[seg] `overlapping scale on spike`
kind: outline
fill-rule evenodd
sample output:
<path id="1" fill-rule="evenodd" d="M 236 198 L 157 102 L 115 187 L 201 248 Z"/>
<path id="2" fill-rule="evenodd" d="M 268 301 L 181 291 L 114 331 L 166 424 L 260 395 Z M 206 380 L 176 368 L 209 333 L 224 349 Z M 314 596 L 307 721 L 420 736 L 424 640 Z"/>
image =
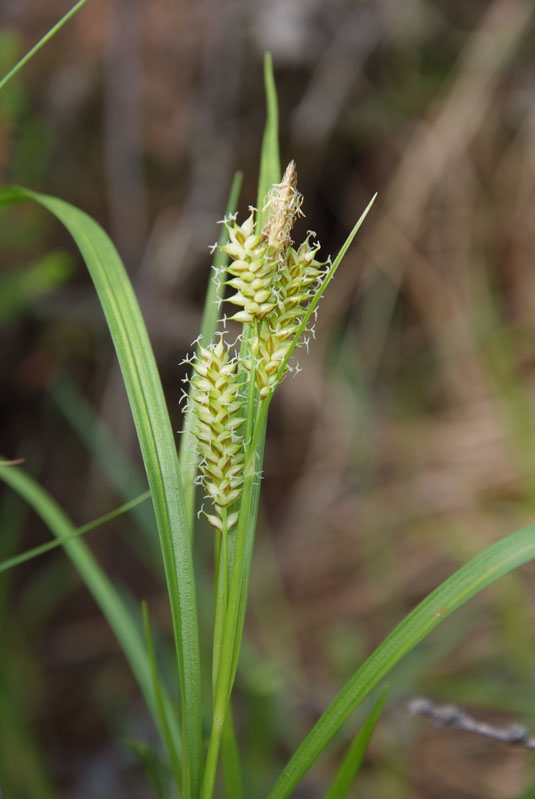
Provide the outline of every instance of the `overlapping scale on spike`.
<path id="1" fill-rule="evenodd" d="M 273 280 L 278 267 L 277 257 L 270 257 L 268 244 L 262 240 L 262 236 L 254 234 L 255 220 L 254 210 L 241 226 L 234 222 L 232 226 L 227 224 L 229 242 L 221 248 L 232 258 L 227 271 L 234 277 L 227 282 L 236 292 L 227 299 L 234 304 L 243 309 L 230 318 L 243 323 L 250 323 L 263 318 L 275 308 L 275 301 L 272 291 Z"/>

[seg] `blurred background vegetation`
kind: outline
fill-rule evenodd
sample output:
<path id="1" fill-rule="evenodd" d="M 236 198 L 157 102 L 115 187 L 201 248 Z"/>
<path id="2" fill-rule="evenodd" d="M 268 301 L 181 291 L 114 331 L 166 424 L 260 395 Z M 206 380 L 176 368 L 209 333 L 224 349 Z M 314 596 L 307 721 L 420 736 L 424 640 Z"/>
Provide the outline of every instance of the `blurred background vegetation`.
<path id="1" fill-rule="evenodd" d="M 307 227 L 317 230 L 325 255 L 336 250 L 374 192 L 380 196 L 322 305 L 315 336 L 298 377 L 286 379 L 272 407 L 266 453 L 261 526 L 254 563 L 247 640 L 237 683 L 237 726 L 247 770 L 247 797 L 261 796 L 296 744 L 360 662 L 404 614 L 463 561 L 534 518 L 534 490 L 535 134 L 535 9 L 531 0 L 273 0 L 153 0 L 92 0 L 0 95 L 0 168 L 3 180 L 62 197 L 93 215 L 110 233 L 124 259 L 147 321 L 175 428 L 180 430 L 181 361 L 197 334 L 211 256 L 234 170 L 245 172 L 239 209 L 254 201 L 264 112 L 262 61 L 266 49 L 273 54 L 280 104 L 282 160 L 297 159 Z M 69 238 L 50 217 L 28 205 L 0 217 L 1 453 L 25 459 L 28 468 L 64 506 L 76 524 L 83 524 L 145 489 L 124 390 L 92 285 Z M 59 797 L 78 799 L 143 799 L 152 795 L 125 740 L 151 736 L 150 726 L 132 678 L 109 629 L 67 559 L 58 550 L 2 576 L 0 583 L 0 781 L 8 799 Z M 446 622 L 395 671 L 391 696 L 360 775 L 358 795 L 370 799 L 527 799 L 535 796 L 533 755 L 494 742 L 432 727 L 407 715 L 406 700 L 417 693 L 461 704 L 487 721 L 535 723 L 534 570 L 509 575 Z M 148 598 L 159 629 L 170 629 L 166 601 L 144 534 L 151 533 L 151 514 L 143 507 L 85 537 L 110 575 L 137 598 Z M 3 0 L 0 11 L 0 73 L 6 72 L 70 7 L 66 0 Z M 42 542 L 50 534 L 7 492 L 0 501 L 0 558 Z M 294 796 L 319 799 L 344 747 L 341 739 Z M 200 585 L 209 588 L 211 532 L 197 544 Z M 208 625 L 211 599 L 206 595 L 202 608 Z"/>

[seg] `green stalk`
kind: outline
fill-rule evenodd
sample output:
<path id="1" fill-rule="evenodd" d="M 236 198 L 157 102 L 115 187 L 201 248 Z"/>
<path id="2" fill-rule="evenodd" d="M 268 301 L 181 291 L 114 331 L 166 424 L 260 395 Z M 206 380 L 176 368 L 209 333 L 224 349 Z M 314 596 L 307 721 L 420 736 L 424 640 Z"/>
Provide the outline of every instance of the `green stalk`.
<path id="1" fill-rule="evenodd" d="M 237 632 L 240 606 L 242 595 L 249 513 L 243 513 L 250 508 L 254 482 L 256 474 L 255 463 L 257 453 L 252 451 L 256 391 L 255 386 L 255 370 L 253 361 L 248 383 L 248 401 L 245 436 L 248 443 L 246 461 L 244 468 L 244 483 L 240 508 L 240 516 L 237 528 L 230 588 L 223 628 L 222 645 L 217 676 L 212 726 L 201 791 L 201 799 L 212 799 L 222 734 L 233 681 L 233 672 L 234 652 L 239 643 Z"/>
<path id="2" fill-rule="evenodd" d="M 222 523 L 222 530 L 216 534 L 216 567 L 215 580 L 216 590 L 214 608 L 214 626 L 213 641 L 212 674 L 213 700 L 215 702 L 223 641 L 224 627 L 228 595 L 228 544 L 227 509 L 223 508 L 221 513 Z"/>

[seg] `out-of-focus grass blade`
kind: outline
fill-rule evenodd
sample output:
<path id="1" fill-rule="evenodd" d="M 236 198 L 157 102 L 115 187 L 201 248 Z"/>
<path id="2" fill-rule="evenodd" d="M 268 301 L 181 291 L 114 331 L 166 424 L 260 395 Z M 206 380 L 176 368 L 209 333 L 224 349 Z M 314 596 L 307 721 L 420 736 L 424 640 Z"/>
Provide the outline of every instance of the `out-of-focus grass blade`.
<path id="1" fill-rule="evenodd" d="M 165 777 L 163 773 L 164 767 L 160 760 L 158 753 L 146 744 L 142 742 L 134 740 L 127 740 L 127 744 L 140 762 L 151 783 L 156 795 L 157 799 L 169 799 L 169 794 L 165 787 Z"/>
<path id="2" fill-rule="evenodd" d="M 31 199 L 46 208 L 66 226 L 79 248 L 94 283 L 113 340 L 126 388 L 149 482 L 161 545 L 171 611 L 178 666 L 181 699 L 182 739 L 183 799 L 190 799 L 198 794 L 201 762 L 201 704 L 200 661 L 195 584 L 187 516 L 184 504 L 175 441 L 156 364 L 142 315 L 130 282 L 115 248 L 104 230 L 86 214 L 61 200 L 17 187 L 2 187 L 0 191 L 0 207 Z"/>
<path id="3" fill-rule="evenodd" d="M 28 636 L 28 630 L 21 618 L 24 613 L 13 614 L 10 591 L 11 585 L 8 575 L 0 578 L 0 650 L 4 655 L 0 660 L 0 764 L 0 778 L 6 796 L 26 795 L 51 799 L 57 795 L 50 784 L 42 752 L 34 739 L 35 732 L 27 715 L 26 690 L 20 674 L 27 673 L 27 661 L 24 649 L 19 652 L 19 634 Z M 0 504 L 0 553 L 3 558 L 13 551 L 20 536 L 21 526 L 27 512 L 27 506 L 16 493 L 9 492 L 4 495 Z"/>
<path id="4" fill-rule="evenodd" d="M 51 29 L 30 50 L 0 81 L 0 90 L 4 87 L 11 78 L 15 76 L 18 72 L 63 26 L 66 22 L 86 4 L 87 0 L 79 0 Z"/>
<path id="5" fill-rule="evenodd" d="M 13 271 L 0 274 L 0 323 L 5 324 L 27 311 L 28 307 L 50 292 L 65 283 L 72 273 L 73 269 L 73 258 L 68 254 L 61 251 L 55 251 L 47 254 L 36 263 L 22 271 Z"/>
<path id="6" fill-rule="evenodd" d="M 357 733 L 338 771 L 325 799 L 348 799 L 349 793 L 357 775 L 373 733 L 384 707 L 390 687 L 387 686 L 381 693 L 371 713 Z"/>
<path id="7" fill-rule="evenodd" d="M 72 540 L 116 518 L 132 509 L 142 502 L 147 500 L 151 495 L 148 491 L 138 497 L 91 522 L 87 524 L 75 529 L 71 535 L 63 539 L 53 539 L 26 551 L 18 555 L 12 556 L 0 562 L 0 573 L 1 573 L 61 546 L 68 541 Z"/>
<path id="8" fill-rule="evenodd" d="M 168 708 L 164 696 L 163 684 L 158 671 L 147 604 L 143 601 L 142 606 L 143 624 L 147 651 L 151 675 L 156 709 L 159 717 L 159 725 L 166 748 L 170 764 L 175 780 L 177 786 L 181 784 L 182 778 L 176 743 L 173 737 L 168 714 Z"/>
<path id="9" fill-rule="evenodd" d="M 3 563 L 13 558 L 12 553 L 16 550 L 22 527 L 22 521 L 26 512 L 26 507 L 16 495 L 10 493 L 4 496 L 0 505 L 0 554 Z M 9 594 L 11 586 L 10 578 L 4 577 L 0 582 L 0 642 L 3 638 L 4 631 L 7 626 L 9 614 Z"/>
<path id="10" fill-rule="evenodd" d="M 108 479 L 126 502 L 144 493 L 147 487 L 147 483 L 122 450 L 110 430 L 80 391 L 74 381 L 64 373 L 47 387 L 48 394 L 58 409 L 90 451 Z M 137 504 L 133 506 L 133 516 L 143 536 L 128 534 L 128 544 L 144 562 L 158 570 L 158 575 L 161 575 L 161 557 L 152 503 Z"/>
<path id="11" fill-rule="evenodd" d="M 20 468 L 0 464 L 0 478 L 18 493 L 37 513 L 49 528 L 53 535 L 63 542 L 65 550 L 77 569 L 114 632 L 137 680 L 158 729 L 160 729 L 157 708 L 152 685 L 150 665 L 146 654 L 142 635 L 125 602 L 100 567 L 85 544 L 74 537 L 75 530 L 70 520 L 48 493 Z M 179 735 L 175 727 L 175 741 Z"/>
<path id="12" fill-rule="evenodd" d="M 20 703 L 16 701 L 15 697 L 20 686 L 20 673 L 26 673 L 23 669 L 16 674 L 10 675 L 0 674 L 0 732 L 2 743 L 0 750 L 0 775 L 5 797 L 39 797 L 39 799 L 57 799 L 58 795 L 51 784 L 39 745 L 34 739 L 35 732 Z M 14 678 L 17 682 L 10 682 L 9 677 Z M 4 657 L 4 663 L 8 660 Z M 11 666 L 16 665 L 12 661 Z"/>
<path id="13" fill-rule="evenodd" d="M 228 256 L 220 249 L 228 240 L 227 228 L 223 225 L 213 263 L 204 306 L 199 343 L 205 347 L 212 342 L 218 322 L 220 305 L 224 295 L 225 287 L 224 271 L 228 262 Z M 183 486 L 184 500 L 188 518 L 190 533 L 193 529 L 195 505 L 195 486 L 194 481 L 197 469 L 196 456 L 196 441 L 194 433 L 194 421 L 192 405 L 190 401 L 192 388 L 190 384 L 181 437 L 179 456 L 181 477 Z M 242 172 L 237 172 L 234 176 L 225 213 L 226 217 L 234 213 L 237 207 L 242 181 Z"/>
<path id="14" fill-rule="evenodd" d="M 455 610 L 484 588 L 508 572 L 535 558 L 535 525 L 531 525 L 490 546 L 451 576 L 426 598 L 402 621 L 356 672 L 324 713 L 296 751 L 283 771 L 269 795 L 269 799 L 288 799 L 297 785 L 350 715 L 402 658 L 407 654 L 439 624 Z"/>

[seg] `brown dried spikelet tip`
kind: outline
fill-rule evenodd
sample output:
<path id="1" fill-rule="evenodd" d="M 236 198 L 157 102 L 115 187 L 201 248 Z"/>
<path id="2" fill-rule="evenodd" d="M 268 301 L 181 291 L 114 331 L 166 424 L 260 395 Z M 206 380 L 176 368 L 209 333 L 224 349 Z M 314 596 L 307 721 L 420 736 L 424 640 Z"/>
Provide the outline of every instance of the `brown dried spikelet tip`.
<path id="1" fill-rule="evenodd" d="M 292 241 L 290 234 L 296 218 L 305 215 L 300 211 L 303 197 L 297 190 L 297 173 L 295 161 L 291 160 L 284 173 L 281 183 L 274 186 L 267 201 L 266 208 L 270 209 L 269 215 L 262 231 L 262 240 L 266 241 L 270 250 L 274 253 L 284 253 Z"/>

